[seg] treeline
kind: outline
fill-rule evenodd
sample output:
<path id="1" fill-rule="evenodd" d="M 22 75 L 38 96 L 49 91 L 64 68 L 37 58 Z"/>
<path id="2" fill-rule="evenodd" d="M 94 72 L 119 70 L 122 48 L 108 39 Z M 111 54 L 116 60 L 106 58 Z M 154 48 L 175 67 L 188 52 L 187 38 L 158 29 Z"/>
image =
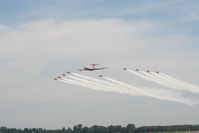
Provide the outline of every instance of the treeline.
<path id="1" fill-rule="evenodd" d="M 65 128 L 52 130 L 39 128 L 27 128 L 21 129 L 2 127 L 0 129 L 0 133 L 133 133 L 156 132 L 182 131 L 199 131 L 199 125 L 180 125 L 162 126 L 144 126 L 136 128 L 134 124 L 129 124 L 125 127 L 123 127 L 119 125 L 114 126 L 112 125 L 107 127 L 105 126 L 100 126 L 96 125 L 89 127 L 84 126 L 84 128 L 81 124 L 77 124 L 79 125 L 76 125 L 72 128 Z"/>
<path id="2" fill-rule="evenodd" d="M 144 126 L 136 128 L 136 132 L 163 132 L 167 131 L 165 132 L 178 131 L 199 131 L 199 125 L 172 125 L 168 126 Z"/>

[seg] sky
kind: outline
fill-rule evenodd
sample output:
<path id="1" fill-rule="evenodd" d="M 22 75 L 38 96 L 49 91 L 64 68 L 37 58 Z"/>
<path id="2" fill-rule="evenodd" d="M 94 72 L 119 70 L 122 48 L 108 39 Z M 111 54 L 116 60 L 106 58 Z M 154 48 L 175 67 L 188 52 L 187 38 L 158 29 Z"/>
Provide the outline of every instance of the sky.
<path id="1" fill-rule="evenodd" d="M 118 80 L 142 86 L 146 86 L 146 81 L 141 80 L 121 70 L 124 66 L 133 70 L 137 68 L 144 70 L 161 71 L 186 82 L 198 85 L 199 71 L 199 44 L 199 0 L 128 0 L 124 1 L 120 0 L 31 0 L 0 0 L 0 95 L 0 126 L 14 127 L 19 128 L 31 127 L 54 128 L 71 127 L 76 124 L 80 123 L 86 126 L 96 125 L 105 125 L 109 124 L 126 126 L 129 123 L 133 123 L 137 126 L 150 125 L 195 124 L 199 123 L 198 117 L 199 105 L 190 106 L 181 103 L 155 99 L 148 97 L 141 97 L 96 91 L 59 82 L 53 81 L 53 78 L 67 71 L 75 71 L 85 65 L 97 63 L 111 68 L 103 71 L 90 73 L 83 72 L 82 74 L 96 76 L 99 74 L 103 74 Z"/>

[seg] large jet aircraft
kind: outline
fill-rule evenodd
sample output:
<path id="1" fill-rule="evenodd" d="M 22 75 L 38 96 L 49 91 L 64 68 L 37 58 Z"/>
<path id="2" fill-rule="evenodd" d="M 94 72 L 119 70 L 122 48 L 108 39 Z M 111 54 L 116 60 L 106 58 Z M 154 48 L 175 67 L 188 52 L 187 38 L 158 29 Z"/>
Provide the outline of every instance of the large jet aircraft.
<path id="1" fill-rule="evenodd" d="M 79 69 L 79 71 L 93 71 L 98 70 L 107 69 L 109 67 L 97 67 L 95 66 L 100 64 L 91 64 L 90 67 L 83 67 L 83 69 Z"/>

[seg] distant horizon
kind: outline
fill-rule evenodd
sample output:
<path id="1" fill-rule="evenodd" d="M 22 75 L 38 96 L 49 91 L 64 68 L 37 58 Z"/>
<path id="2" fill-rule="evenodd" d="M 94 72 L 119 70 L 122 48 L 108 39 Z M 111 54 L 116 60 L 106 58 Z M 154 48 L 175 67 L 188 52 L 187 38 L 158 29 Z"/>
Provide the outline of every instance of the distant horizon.
<path id="1" fill-rule="evenodd" d="M 8 127 L 4 125 L 0 125 L 0 129 L 1 127 L 12 128 L 20 129 L 29 128 L 31 129 L 35 128 L 50 129 L 56 129 L 54 130 L 58 129 L 67 128 L 71 128 L 71 130 L 74 126 L 81 125 L 83 126 L 81 127 L 89 127 L 98 126 L 102 126 L 106 127 L 109 126 L 107 127 L 112 126 L 120 126 L 125 127 L 129 124 L 131 124 L 135 125 L 136 128 L 145 127 L 164 126 L 162 127 L 173 126 L 199 126 L 199 124 L 176 124 L 168 125 L 170 124 L 166 125 L 160 125 L 162 124 L 157 125 L 159 124 L 155 125 L 143 125 L 137 126 L 133 123 L 129 123 L 125 125 L 119 124 L 114 124 L 102 125 L 98 124 L 88 125 L 84 125 L 80 123 L 78 124 L 77 124 L 70 126 L 64 125 L 57 128 L 51 128 L 37 127 Z"/>
<path id="2" fill-rule="evenodd" d="M 81 126 L 82 129 L 87 128 L 99 127 L 109 128 L 111 129 L 115 128 L 117 129 L 119 127 L 124 128 L 128 128 L 129 125 L 132 125 L 136 133 L 137 132 L 167 132 L 182 131 L 180 132 L 187 131 L 199 131 L 199 125 L 186 125 L 188 124 L 182 125 L 159 125 L 145 126 L 135 127 L 137 126 L 131 123 L 130 123 L 125 126 L 117 125 L 109 125 L 105 126 L 103 125 L 99 125 L 85 126 L 81 124 L 77 124 L 72 127 L 68 127 L 64 126 L 60 128 L 52 129 L 54 128 L 44 128 L 40 127 L 26 128 L 27 127 L 23 128 L 14 128 L 15 129 L 20 129 L 24 130 L 28 129 L 32 130 L 33 129 L 52 130 L 67 130 L 71 129 L 72 131 L 76 130 L 73 128 Z M 13 129 L 13 128 L 4 126 L 0 126 L 0 131 L 5 128 L 8 129 Z M 149 130 L 151 131 L 148 131 Z"/>

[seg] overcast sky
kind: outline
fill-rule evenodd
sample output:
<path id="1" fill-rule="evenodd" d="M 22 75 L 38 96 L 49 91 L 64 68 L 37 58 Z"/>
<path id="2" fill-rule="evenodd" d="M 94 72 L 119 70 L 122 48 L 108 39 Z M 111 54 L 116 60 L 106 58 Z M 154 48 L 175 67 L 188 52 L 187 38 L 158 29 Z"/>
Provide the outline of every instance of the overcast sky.
<path id="1" fill-rule="evenodd" d="M 75 71 L 81 67 L 93 63 L 98 63 L 104 66 L 108 66 L 111 68 L 102 72 L 86 73 L 82 74 L 96 76 L 100 73 L 128 83 L 146 86 L 146 82 L 135 77 L 121 70 L 125 66 L 132 69 L 140 68 L 144 70 L 161 71 L 184 81 L 198 85 L 199 73 L 199 0 L 128 0 L 124 1 L 120 0 L 31 0 L 0 0 L 0 108 L 0 126 L 15 127 L 20 128 L 29 127 L 58 128 L 72 126 L 79 123 L 89 126 L 96 124 L 102 125 L 113 124 L 113 125 L 120 124 L 125 126 L 129 123 L 133 123 L 137 126 L 148 125 L 193 124 L 199 124 L 198 114 L 199 105 L 190 106 L 180 103 L 161 100 L 145 97 L 138 97 L 114 93 L 100 92 L 84 88 L 74 86 L 54 81 L 53 78 L 67 71 Z"/>

